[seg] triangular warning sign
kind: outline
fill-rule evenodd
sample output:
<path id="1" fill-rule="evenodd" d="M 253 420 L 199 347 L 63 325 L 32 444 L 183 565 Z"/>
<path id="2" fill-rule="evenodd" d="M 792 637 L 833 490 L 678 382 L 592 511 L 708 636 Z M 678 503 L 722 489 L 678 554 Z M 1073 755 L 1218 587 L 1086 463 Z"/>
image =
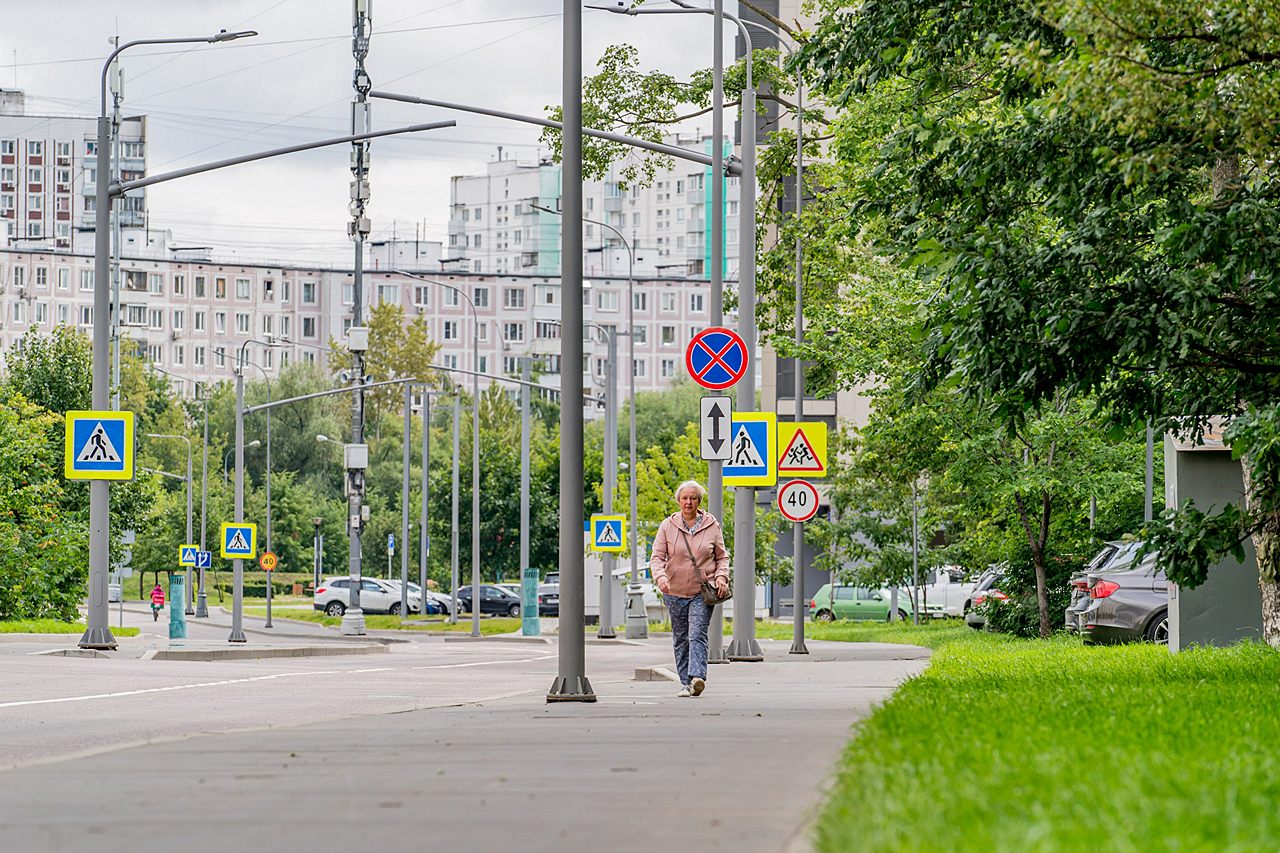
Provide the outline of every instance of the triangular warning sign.
<path id="1" fill-rule="evenodd" d="M 742 424 L 733 440 L 730 460 L 727 464 L 732 467 L 764 467 L 765 463 L 759 450 L 756 446 L 745 424 Z"/>
<path id="2" fill-rule="evenodd" d="M 76 458 L 76 462 L 121 462 L 121 454 L 113 444 L 101 422 L 98 422 Z"/>
<path id="3" fill-rule="evenodd" d="M 597 539 L 597 544 L 602 545 L 616 545 L 620 544 L 619 534 L 617 524 L 606 522 L 601 525 Z"/>
<path id="4" fill-rule="evenodd" d="M 230 551 L 249 551 L 249 546 L 244 537 L 242 530 L 236 529 L 233 536 L 226 546 L 225 550 Z"/>
<path id="5" fill-rule="evenodd" d="M 780 456 L 778 468 L 779 472 L 788 473 L 820 473 L 826 471 L 823 463 L 816 453 L 810 440 L 802 429 L 797 429 L 791 440 Z"/>
<path id="6" fill-rule="evenodd" d="M 788 474 L 819 474 L 827 470 L 818 457 L 818 453 L 813 450 L 813 444 L 804 433 L 804 429 L 797 429 L 796 434 L 791 436 L 791 441 L 782 452 L 782 456 L 778 457 L 778 471 Z"/>

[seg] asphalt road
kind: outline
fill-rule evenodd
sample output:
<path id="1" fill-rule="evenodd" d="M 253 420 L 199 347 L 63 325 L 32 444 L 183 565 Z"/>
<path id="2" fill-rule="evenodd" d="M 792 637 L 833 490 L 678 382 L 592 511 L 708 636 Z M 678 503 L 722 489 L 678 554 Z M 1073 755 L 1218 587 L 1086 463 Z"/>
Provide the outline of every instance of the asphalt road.
<path id="1" fill-rule="evenodd" d="M 636 667 L 670 664 L 669 639 L 588 644 L 586 670 L 601 701 L 590 704 L 544 702 L 557 666 L 556 646 L 498 641 L 456 642 L 416 637 L 377 655 L 204 662 L 141 660 L 127 642 L 112 659 L 35 655 L 29 642 L 0 642 L 0 819 L 6 851 L 348 850 L 354 845 L 435 850 L 801 850 L 823 787 L 854 722 L 925 664 L 927 652 L 913 647 L 811 643 L 808 657 L 788 656 L 789 642 L 764 642 L 767 662 L 713 667 L 707 693 L 699 699 L 677 699 L 671 682 L 632 680 Z M 133 641 L 133 647 L 166 642 L 155 636 Z"/>

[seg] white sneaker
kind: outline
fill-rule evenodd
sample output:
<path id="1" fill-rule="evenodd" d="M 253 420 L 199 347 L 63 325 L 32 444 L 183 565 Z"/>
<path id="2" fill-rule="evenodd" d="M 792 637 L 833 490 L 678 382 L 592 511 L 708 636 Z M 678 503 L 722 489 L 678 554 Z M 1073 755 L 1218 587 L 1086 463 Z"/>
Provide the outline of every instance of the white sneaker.
<path id="1" fill-rule="evenodd" d="M 705 680 L 699 677 L 695 677 L 691 680 L 691 684 L 689 689 L 691 696 L 696 697 L 700 695 L 705 690 Z"/>
<path id="2" fill-rule="evenodd" d="M 688 698 L 693 695 L 690 690 L 688 686 L 684 687 L 676 694 L 678 698 Z"/>

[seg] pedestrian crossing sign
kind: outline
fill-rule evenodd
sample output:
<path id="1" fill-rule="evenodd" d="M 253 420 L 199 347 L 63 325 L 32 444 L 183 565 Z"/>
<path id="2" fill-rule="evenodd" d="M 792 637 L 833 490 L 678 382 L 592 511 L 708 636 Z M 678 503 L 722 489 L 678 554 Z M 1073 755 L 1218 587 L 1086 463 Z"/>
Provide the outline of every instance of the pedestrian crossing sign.
<path id="1" fill-rule="evenodd" d="M 195 544 L 184 544 L 179 547 L 179 565 L 184 566 L 197 567 L 197 556 L 199 552 L 199 546 Z"/>
<path id="2" fill-rule="evenodd" d="M 776 435 L 777 431 L 776 414 L 772 412 L 745 412 L 733 411 L 730 430 L 731 446 L 729 461 L 723 463 L 723 485 L 733 487 L 757 487 L 775 485 L 777 478 L 777 470 L 775 464 Z"/>
<path id="3" fill-rule="evenodd" d="M 623 552 L 626 547 L 626 517 L 622 515 L 604 515 L 596 514 L 591 516 L 592 550 L 604 552 Z"/>
<path id="4" fill-rule="evenodd" d="M 780 475 L 809 478 L 827 477 L 827 423 L 819 421 L 798 423 L 790 422 L 779 423 L 777 428 L 779 452 L 777 470 Z"/>
<path id="5" fill-rule="evenodd" d="M 225 523 L 221 525 L 221 557 L 232 559 L 253 559 L 256 555 L 256 524 L 241 522 L 239 523 Z"/>
<path id="6" fill-rule="evenodd" d="M 67 411 L 64 444 L 64 477 L 75 480 L 132 480 L 134 473 L 134 413 L 122 411 Z"/>

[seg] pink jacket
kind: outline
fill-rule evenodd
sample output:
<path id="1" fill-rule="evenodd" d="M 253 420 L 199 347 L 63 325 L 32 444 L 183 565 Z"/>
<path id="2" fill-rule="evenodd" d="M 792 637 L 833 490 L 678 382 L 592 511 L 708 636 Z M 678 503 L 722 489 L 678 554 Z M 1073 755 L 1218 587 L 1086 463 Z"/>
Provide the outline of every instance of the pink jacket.
<path id="1" fill-rule="evenodd" d="M 153 605 L 159 606 L 163 606 L 165 602 L 165 595 L 161 587 L 154 587 L 151 592 L 151 600 Z"/>
<path id="2" fill-rule="evenodd" d="M 699 527 L 691 534 L 687 533 L 680 513 L 675 513 L 661 522 L 653 543 L 650 565 L 655 584 L 663 577 L 670 583 L 669 594 L 681 597 L 692 597 L 700 594 L 702 578 L 711 581 L 716 577 L 729 578 L 729 554 L 725 546 L 720 524 L 709 512 L 699 510 Z M 690 550 L 697 561 L 697 572 L 690 558 Z"/>

